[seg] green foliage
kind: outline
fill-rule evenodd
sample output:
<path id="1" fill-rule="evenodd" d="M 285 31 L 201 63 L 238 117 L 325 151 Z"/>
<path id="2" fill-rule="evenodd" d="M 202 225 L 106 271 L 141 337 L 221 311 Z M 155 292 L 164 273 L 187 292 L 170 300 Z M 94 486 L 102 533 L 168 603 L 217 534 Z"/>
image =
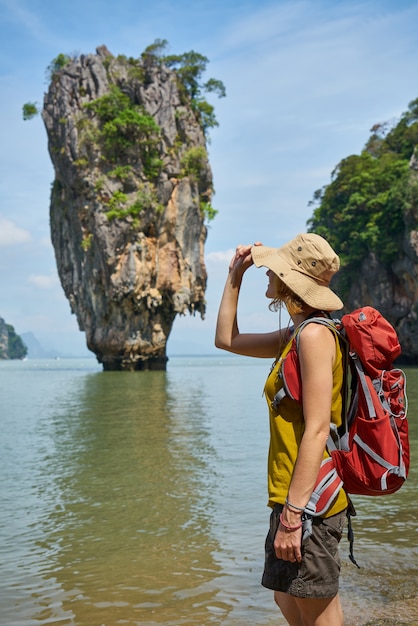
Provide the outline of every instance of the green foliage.
<path id="1" fill-rule="evenodd" d="M 154 43 L 147 47 L 142 56 L 143 61 L 146 63 L 154 62 L 165 65 L 176 70 L 180 92 L 183 97 L 184 101 L 190 100 L 192 107 L 199 118 L 203 130 L 206 134 L 208 129 L 219 126 L 214 113 L 214 107 L 207 102 L 203 95 L 204 92 L 209 93 L 215 93 L 219 98 L 227 96 L 224 84 L 219 80 L 211 78 L 203 84 L 202 77 L 206 69 L 208 58 L 192 50 L 180 55 L 168 55 L 164 56 L 163 53 L 168 44 L 167 40 L 156 39 Z"/>
<path id="2" fill-rule="evenodd" d="M 168 44 L 167 40 L 158 38 L 151 44 L 145 49 L 141 56 L 141 57 L 144 62 L 151 61 L 162 58 L 163 52 L 166 48 Z"/>
<path id="3" fill-rule="evenodd" d="M 372 134 L 366 145 L 366 150 L 377 157 L 388 151 L 394 152 L 404 159 L 409 159 L 418 143 L 418 98 L 409 104 L 408 110 L 404 113 L 396 124 L 387 122 L 382 124 L 376 124 L 371 130 Z"/>
<path id="4" fill-rule="evenodd" d="M 207 221 L 212 221 L 215 217 L 217 215 L 218 211 L 214 209 L 212 205 L 208 202 L 205 202 L 201 201 L 200 204 L 200 209 L 202 213 Z"/>
<path id="5" fill-rule="evenodd" d="M 408 111 L 404 112 L 404 116 L 409 124 L 412 124 L 418 121 L 418 98 L 415 99 L 409 103 L 408 107 Z"/>
<path id="6" fill-rule="evenodd" d="M 389 266 L 397 259 L 405 227 L 405 214 L 418 206 L 418 185 L 413 183 L 409 166 L 409 162 L 418 141 L 418 99 L 410 104 L 409 111 L 403 115 L 396 125 L 383 124 L 374 126 L 370 137 L 361 155 L 352 155 L 342 160 L 333 173 L 331 183 L 322 189 L 315 192 L 312 204 L 319 204 L 308 222 L 308 229 L 324 236 L 339 253 L 345 270 L 345 289 L 356 274 L 362 262 L 370 252 L 374 252 L 381 262 Z"/>
<path id="7" fill-rule="evenodd" d="M 90 234 L 84 236 L 82 240 L 81 245 L 82 249 L 86 252 L 91 248 L 93 236 L 91 232 Z"/>
<path id="8" fill-rule="evenodd" d="M 309 223 L 310 229 L 326 237 L 338 250 L 345 264 L 359 264 L 370 251 L 378 252 L 382 262 L 390 262 L 397 253 L 397 237 L 402 233 L 403 223 L 403 207 L 400 195 L 408 169 L 408 162 L 399 158 L 396 154 L 387 153 L 376 159 L 365 151 L 359 156 L 353 155 L 341 161 L 331 184 L 323 189 L 316 197 L 320 202 L 320 207 L 316 209 Z"/>
<path id="9" fill-rule="evenodd" d="M 61 53 L 54 59 L 53 59 L 51 63 L 47 66 L 46 75 L 47 80 L 50 81 L 54 78 L 55 74 L 59 72 L 62 69 L 71 61 L 71 57 L 62 53 Z"/>
<path id="10" fill-rule="evenodd" d="M 23 120 L 27 121 L 38 115 L 40 111 L 39 110 L 38 104 L 35 102 L 29 102 L 24 104 L 22 108 L 23 114 Z"/>
<path id="11" fill-rule="evenodd" d="M 106 205 L 111 209 L 109 210 L 114 210 L 123 209 L 126 204 L 128 200 L 128 196 L 124 193 L 119 190 L 118 190 L 113 193 L 111 197 L 106 203 Z"/>
<path id="12" fill-rule="evenodd" d="M 113 60 L 113 56 L 111 55 L 106 55 L 103 59 L 103 65 L 107 71 L 108 70 L 109 70 Z"/>
<path id="13" fill-rule="evenodd" d="M 27 348 L 20 336 L 16 334 L 14 327 L 10 324 L 6 324 L 6 329 L 8 333 L 8 359 L 23 359 L 27 354 Z"/>
<path id="14" fill-rule="evenodd" d="M 210 104 L 205 100 L 200 100 L 195 102 L 194 110 L 198 113 L 203 131 L 206 133 L 209 128 L 213 128 L 219 125 L 215 117 L 214 112 L 214 106 Z"/>
<path id="15" fill-rule="evenodd" d="M 131 176 L 133 172 L 133 170 L 132 166 L 128 165 L 124 165 L 122 166 L 116 166 L 115 168 L 108 172 L 108 176 L 112 178 L 115 178 L 123 182 Z"/>
<path id="16" fill-rule="evenodd" d="M 226 90 L 224 85 L 222 81 L 215 79 L 211 78 L 203 85 L 203 89 L 207 92 L 212 92 L 218 95 L 218 97 L 226 97 Z"/>
<path id="17" fill-rule="evenodd" d="M 100 176 L 96 181 L 94 185 L 94 189 L 97 193 L 103 190 L 105 181 L 104 177 Z"/>
<path id="18" fill-rule="evenodd" d="M 84 105 L 86 109 L 94 111 L 102 122 L 105 123 L 112 120 L 120 114 L 120 112 L 130 107 L 131 103 L 129 96 L 122 92 L 116 85 L 112 84 L 110 87 L 109 92 L 93 101 Z"/>
<path id="19" fill-rule="evenodd" d="M 192 50 L 181 55 L 170 55 L 163 58 L 164 65 L 175 69 L 181 85 L 191 98 L 193 102 L 200 97 L 202 89 L 201 77 L 205 70 L 208 62 L 208 58 Z"/>
<path id="20" fill-rule="evenodd" d="M 143 108 L 134 104 L 126 94 L 122 92 L 120 88 L 115 85 L 111 85 L 109 93 L 84 106 L 97 114 L 101 124 L 98 140 L 102 142 L 106 157 L 113 163 L 124 158 L 129 150 L 134 148 L 139 150 L 145 173 L 148 178 L 152 179 L 159 175 L 162 163 L 159 158 L 157 148 L 160 136 L 160 128 L 151 115 L 147 114 Z"/>
<path id="21" fill-rule="evenodd" d="M 207 154 L 206 149 L 202 146 L 195 146 L 188 149 L 181 158 L 181 176 L 183 177 L 188 176 L 196 180 L 199 178 L 203 170 L 207 164 Z"/>
<path id="22" fill-rule="evenodd" d="M 176 69 L 176 70 L 182 94 L 189 97 L 193 108 L 198 115 L 200 119 L 203 131 L 206 133 L 208 129 L 219 125 L 214 114 L 214 107 L 208 103 L 201 92 L 209 92 L 214 93 L 220 97 L 225 97 L 226 93 L 225 88 L 222 82 L 213 78 L 208 80 L 206 83 L 202 83 L 202 76 L 206 69 L 208 58 L 192 50 L 181 55 L 172 55 L 163 57 L 163 62 L 169 67 Z"/>
<path id="23" fill-rule="evenodd" d="M 163 212 L 164 208 L 158 201 L 154 186 L 149 184 L 143 184 L 140 188 L 136 195 L 134 202 L 132 204 L 128 204 L 129 199 L 127 195 L 119 190 L 115 192 L 106 204 L 110 208 L 106 213 L 108 220 L 118 219 L 122 219 L 128 216 L 138 218 L 143 211 L 147 209 L 154 211 L 157 213 Z"/>
<path id="24" fill-rule="evenodd" d="M 132 108 L 127 108 L 120 111 L 118 115 L 104 124 L 102 130 L 105 146 L 109 149 L 115 148 L 123 150 L 135 144 L 145 137 L 145 142 L 148 143 L 148 138 L 159 131 L 159 128 L 151 116 L 145 115 L 137 110 Z"/>
<path id="25" fill-rule="evenodd" d="M 145 210 L 151 210 L 161 214 L 164 210 L 164 206 L 159 203 L 158 200 L 155 188 L 151 185 L 142 185 L 136 195 L 136 200 L 131 206 L 129 210 L 131 215 L 137 215 Z"/>

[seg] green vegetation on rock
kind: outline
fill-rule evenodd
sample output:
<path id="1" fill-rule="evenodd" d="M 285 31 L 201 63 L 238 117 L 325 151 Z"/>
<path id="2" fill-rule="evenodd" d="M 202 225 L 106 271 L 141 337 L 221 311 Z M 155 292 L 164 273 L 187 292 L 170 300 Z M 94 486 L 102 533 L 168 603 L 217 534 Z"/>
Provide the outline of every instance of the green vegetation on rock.
<path id="1" fill-rule="evenodd" d="M 26 121 L 31 119 L 37 115 L 39 114 L 39 108 L 36 102 L 29 102 L 24 104 L 22 108 L 23 110 L 23 120 Z"/>
<path id="2" fill-rule="evenodd" d="M 105 203 L 108 208 L 106 215 L 109 220 L 125 218 L 129 216 L 136 218 L 145 210 L 151 210 L 157 213 L 162 212 L 164 207 L 158 202 L 155 189 L 152 184 L 142 184 L 136 194 L 133 202 L 129 203 L 129 199 L 128 195 L 120 191 L 114 192 L 110 199 Z"/>
<path id="3" fill-rule="evenodd" d="M 46 70 L 46 77 L 48 81 L 53 80 L 55 74 L 65 67 L 73 58 L 66 54 L 60 53 L 51 62 L 48 66 Z"/>
<path id="4" fill-rule="evenodd" d="M 182 167 L 181 172 L 181 176 L 188 176 L 193 179 L 198 179 L 202 171 L 206 164 L 207 158 L 207 154 L 206 149 L 202 146 L 193 146 L 186 151 L 182 157 L 180 163 Z"/>
<path id="5" fill-rule="evenodd" d="M 154 43 L 147 47 L 141 57 L 145 64 L 151 60 L 163 64 L 168 67 L 176 70 L 177 78 L 181 94 L 186 101 L 189 97 L 193 109 L 199 118 L 202 129 L 207 134 L 208 129 L 218 126 L 214 111 L 214 106 L 209 103 L 202 94 L 207 93 L 215 93 L 219 98 L 226 97 L 226 92 L 225 87 L 222 81 L 212 78 L 203 83 L 202 76 L 206 70 L 206 66 L 209 61 L 208 58 L 192 50 L 180 55 L 164 55 L 163 53 L 169 43 L 165 40 L 157 39 Z"/>
<path id="6" fill-rule="evenodd" d="M 217 214 L 218 212 L 209 202 L 201 201 L 200 204 L 200 209 L 205 218 L 209 221 L 208 222 L 213 220 Z"/>
<path id="7" fill-rule="evenodd" d="M 16 333 L 14 328 L 12 325 L 8 324 L 0 317 L 0 359 L 23 359 L 27 354 L 27 348 L 20 336 Z"/>
<path id="8" fill-rule="evenodd" d="M 100 128 L 98 132 L 97 140 L 102 144 L 105 157 L 112 163 L 116 163 L 127 156 L 127 152 L 131 149 L 139 150 L 146 177 L 152 179 L 158 176 L 162 163 L 159 157 L 157 148 L 161 132 L 153 117 L 145 112 L 144 108 L 133 103 L 129 97 L 116 85 L 112 84 L 109 93 L 85 105 L 85 108 L 94 112 L 100 120 Z"/>
<path id="9" fill-rule="evenodd" d="M 411 224 L 411 228 L 416 228 L 418 208 L 418 186 L 417 173 L 409 167 L 418 139 L 418 99 L 410 103 L 408 110 L 396 124 L 378 124 L 373 127 L 368 141 L 360 155 L 352 155 L 342 160 L 333 172 L 330 184 L 315 192 L 312 203 L 317 205 L 308 224 L 308 229 L 325 237 L 340 254 L 344 273 L 344 284 L 340 286 L 346 291 L 350 282 L 369 253 L 374 253 L 382 264 L 389 266 L 398 258 L 406 223 Z"/>

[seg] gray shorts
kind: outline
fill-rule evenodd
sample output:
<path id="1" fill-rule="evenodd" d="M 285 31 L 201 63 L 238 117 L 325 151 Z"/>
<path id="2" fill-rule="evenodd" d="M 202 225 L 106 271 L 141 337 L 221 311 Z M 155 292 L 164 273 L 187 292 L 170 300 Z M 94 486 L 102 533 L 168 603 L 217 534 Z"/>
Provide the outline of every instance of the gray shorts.
<path id="1" fill-rule="evenodd" d="M 279 523 L 279 516 L 283 506 L 275 505 L 270 517 L 270 526 L 265 545 L 265 567 L 261 584 L 267 588 L 303 598 L 323 598 L 334 597 L 338 592 L 340 567 L 340 560 L 338 547 L 344 528 L 346 517 L 346 510 L 328 518 L 313 518 L 312 534 L 302 546 L 302 559 L 301 563 L 285 561 L 276 557 L 273 544 Z"/>

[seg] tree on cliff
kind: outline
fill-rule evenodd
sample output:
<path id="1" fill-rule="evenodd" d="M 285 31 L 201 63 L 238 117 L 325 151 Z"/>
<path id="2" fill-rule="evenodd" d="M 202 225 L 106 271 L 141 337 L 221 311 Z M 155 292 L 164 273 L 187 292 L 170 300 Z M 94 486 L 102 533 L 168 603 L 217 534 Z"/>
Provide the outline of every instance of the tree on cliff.
<path id="1" fill-rule="evenodd" d="M 389 267 L 400 258 L 406 225 L 411 230 L 417 227 L 418 205 L 418 184 L 416 171 L 411 165 L 415 158 L 418 141 L 418 99 L 413 101 L 397 123 L 376 124 L 371 130 L 371 135 L 360 155 L 352 155 L 342 160 L 334 170 L 330 184 L 315 192 L 312 204 L 318 205 L 308 223 L 309 229 L 325 237 L 341 255 L 342 269 L 338 283 L 343 298 L 348 296 L 352 282 L 357 280 L 363 261 L 372 253 L 384 267 Z"/>
<path id="2" fill-rule="evenodd" d="M 142 56 L 143 62 L 148 63 L 150 59 L 155 62 L 157 60 L 168 67 L 175 69 L 180 90 L 184 97 L 189 98 L 194 111 L 199 115 L 201 125 L 206 135 L 208 130 L 218 125 L 214 112 L 214 107 L 206 99 L 202 94 L 206 92 L 213 92 L 219 97 L 225 97 L 226 93 L 225 87 L 222 81 L 212 78 L 203 83 L 202 78 L 208 62 L 208 58 L 192 50 L 180 55 L 167 55 L 163 54 L 168 45 L 167 40 L 163 40 L 157 39 L 154 43 L 147 47 Z"/>
<path id="3" fill-rule="evenodd" d="M 217 125 L 213 107 L 204 99 L 204 94 L 212 92 L 221 97 L 225 95 L 223 84 L 215 79 L 202 82 L 208 59 L 193 51 L 180 55 L 163 56 L 167 41 L 157 40 L 138 58 L 112 55 L 104 45 L 97 48 L 97 53 L 75 57 L 60 54 L 48 67 L 50 85 L 44 99 L 42 114 L 48 136 L 48 148 L 55 172 L 50 208 L 51 236 L 61 283 L 80 328 L 86 332 L 87 345 L 106 369 L 166 369 L 166 345 L 176 314 L 205 314 L 206 270 L 204 264 L 204 245 L 207 234 L 206 222 L 217 214 L 212 205 L 213 185 L 206 144 L 208 130 Z M 26 103 L 23 110 L 24 119 L 30 119 L 37 111 L 37 103 Z"/>

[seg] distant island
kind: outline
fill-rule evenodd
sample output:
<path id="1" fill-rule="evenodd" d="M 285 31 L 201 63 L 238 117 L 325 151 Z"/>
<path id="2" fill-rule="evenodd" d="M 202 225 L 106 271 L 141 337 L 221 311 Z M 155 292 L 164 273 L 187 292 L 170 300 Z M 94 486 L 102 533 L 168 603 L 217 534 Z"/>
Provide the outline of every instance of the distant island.
<path id="1" fill-rule="evenodd" d="M 28 351 L 27 347 L 20 336 L 15 331 L 14 327 L 6 322 L 3 318 L 0 318 L 0 360 L 17 359 L 22 359 L 26 357 Z"/>
<path id="2" fill-rule="evenodd" d="M 60 352 L 52 348 L 50 349 L 45 348 L 38 340 L 32 332 L 28 331 L 21 334 L 21 337 L 28 350 L 27 355 L 29 359 L 56 359 L 65 356 Z"/>

